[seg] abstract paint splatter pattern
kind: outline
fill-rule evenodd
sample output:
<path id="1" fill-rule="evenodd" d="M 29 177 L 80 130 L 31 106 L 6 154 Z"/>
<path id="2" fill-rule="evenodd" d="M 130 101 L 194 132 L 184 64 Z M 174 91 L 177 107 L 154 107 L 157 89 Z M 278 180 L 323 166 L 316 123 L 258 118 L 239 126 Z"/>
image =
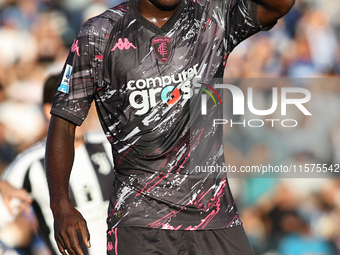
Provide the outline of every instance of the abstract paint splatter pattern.
<path id="1" fill-rule="evenodd" d="M 135 7 L 135 2 L 131 0 L 109 10 L 85 23 L 75 40 L 65 65 L 63 79 L 54 99 L 52 113 L 68 120 L 79 126 L 86 117 L 91 103 L 95 102 L 103 129 L 112 146 L 115 169 L 114 189 L 111 195 L 109 213 L 107 220 L 110 229 L 115 227 L 134 226 L 178 230 L 194 230 L 226 228 L 241 225 L 225 174 L 194 174 L 194 164 L 207 165 L 224 164 L 222 133 L 221 128 L 211 126 L 211 119 L 221 118 L 221 111 L 211 106 L 211 113 L 202 119 L 199 109 L 199 97 L 192 85 L 194 78 L 213 78 L 221 75 L 228 56 L 238 43 L 261 30 L 256 13 L 256 4 L 248 0 L 189 0 L 183 1 L 174 15 L 162 28 L 158 28 L 140 15 Z"/>

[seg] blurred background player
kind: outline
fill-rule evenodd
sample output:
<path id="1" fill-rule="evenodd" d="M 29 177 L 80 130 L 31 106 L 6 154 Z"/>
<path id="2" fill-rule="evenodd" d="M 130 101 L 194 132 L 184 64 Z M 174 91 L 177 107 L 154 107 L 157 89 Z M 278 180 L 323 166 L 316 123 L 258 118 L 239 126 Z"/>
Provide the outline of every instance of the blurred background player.
<path id="1" fill-rule="evenodd" d="M 82 246 L 84 254 L 105 254 L 106 246 L 105 240 L 106 236 L 105 232 L 107 228 L 105 220 L 107 212 L 108 200 L 109 191 L 112 185 L 112 166 L 110 157 L 110 145 L 106 142 L 106 138 L 95 133 L 88 133 L 84 136 L 84 128 L 77 129 L 74 171 L 70 179 L 70 196 L 73 204 L 84 216 L 88 221 L 88 227 L 93 230 L 92 247 L 88 249 Z M 52 214 L 49 208 L 49 199 L 45 172 L 44 167 L 45 143 L 44 139 L 22 153 L 7 167 L 1 178 L 17 188 L 24 188 L 31 195 L 34 200 L 32 204 L 39 226 L 39 234 L 43 239 L 51 251 L 51 254 L 57 254 L 57 249 L 53 235 L 53 219 Z M 59 79 L 59 75 L 55 75 L 48 78 L 44 86 L 43 101 L 43 110 L 47 119 L 51 118 L 49 112 L 51 108 L 52 99 Z"/>
<path id="2" fill-rule="evenodd" d="M 18 253 L 12 248 L 7 246 L 26 246 L 30 243 L 31 239 L 31 234 L 33 231 L 34 225 L 29 216 L 30 210 L 30 205 L 32 201 L 31 197 L 26 190 L 22 189 L 17 189 L 12 186 L 8 182 L 0 180 L 0 209 L 1 213 L 0 218 L 0 255 L 17 255 Z M 13 233 L 16 236 L 13 239 Z M 15 218 L 14 214 L 18 214 Z"/>

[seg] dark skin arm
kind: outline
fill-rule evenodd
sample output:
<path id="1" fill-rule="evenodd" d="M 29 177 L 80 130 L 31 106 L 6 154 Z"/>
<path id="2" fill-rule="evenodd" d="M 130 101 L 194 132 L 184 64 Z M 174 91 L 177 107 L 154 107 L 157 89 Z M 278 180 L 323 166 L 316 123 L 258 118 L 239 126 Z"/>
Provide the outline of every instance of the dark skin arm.
<path id="1" fill-rule="evenodd" d="M 50 206 L 54 216 L 55 238 L 60 252 L 64 255 L 66 255 L 65 249 L 71 255 L 84 255 L 79 245 L 77 237 L 77 231 L 80 230 L 82 234 L 83 240 L 87 247 L 90 247 L 90 236 L 86 224 L 86 222 L 80 213 L 74 208 L 69 199 L 68 192 L 68 185 L 74 157 L 74 142 L 76 126 L 65 120 L 56 116 L 52 116 L 47 137 L 46 154 L 45 160 L 50 196 Z"/>
<path id="2" fill-rule="evenodd" d="M 273 25 L 279 19 L 289 12 L 290 10 L 293 6 L 295 2 L 295 0 L 251 0 L 254 2 L 258 4 L 257 13 L 260 23 L 262 27 L 267 27 Z"/>

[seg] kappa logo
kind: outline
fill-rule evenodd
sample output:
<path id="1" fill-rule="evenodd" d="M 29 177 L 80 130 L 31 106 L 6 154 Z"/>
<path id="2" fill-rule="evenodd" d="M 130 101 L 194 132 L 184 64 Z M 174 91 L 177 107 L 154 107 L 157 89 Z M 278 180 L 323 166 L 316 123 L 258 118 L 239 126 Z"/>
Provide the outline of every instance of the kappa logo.
<path id="1" fill-rule="evenodd" d="M 137 47 L 136 47 L 130 42 L 129 41 L 126 37 L 124 40 L 124 43 L 122 38 L 119 38 L 117 43 L 115 45 L 113 49 L 111 49 L 111 51 L 115 51 L 118 47 L 119 50 L 128 50 L 132 47 L 133 49 L 137 49 Z"/>
<path id="2" fill-rule="evenodd" d="M 79 46 L 78 45 L 79 41 L 75 39 L 71 47 L 71 52 L 76 52 L 78 57 L 79 55 L 80 57 L 79 50 Z"/>
<path id="3" fill-rule="evenodd" d="M 166 63 L 169 59 L 171 55 L 172 51 L 172 42 L 170 38 L 169 37 L 165 37 L 161 36 L 163 37 L 157 37 L 152 40 L 152 45 L 155 53 L 157 57 L 161 62 Z"/>

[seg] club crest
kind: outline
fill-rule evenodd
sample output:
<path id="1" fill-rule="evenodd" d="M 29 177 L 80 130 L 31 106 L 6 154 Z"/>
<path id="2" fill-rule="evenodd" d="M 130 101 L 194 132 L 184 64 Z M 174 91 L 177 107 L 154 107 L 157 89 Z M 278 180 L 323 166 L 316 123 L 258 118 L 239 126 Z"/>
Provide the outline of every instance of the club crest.
<path id="1" fill-rule="evenodd" d="M 172 42 L 170 38 L 169 37 L 165 37 L 161 36 L 163 37 L 157 37 L 152 40 L 152 44 L 154 52 L 157 57 L 161 62 L 166 63 L 169 59 L 171 57 L 172 49 Z"/>

